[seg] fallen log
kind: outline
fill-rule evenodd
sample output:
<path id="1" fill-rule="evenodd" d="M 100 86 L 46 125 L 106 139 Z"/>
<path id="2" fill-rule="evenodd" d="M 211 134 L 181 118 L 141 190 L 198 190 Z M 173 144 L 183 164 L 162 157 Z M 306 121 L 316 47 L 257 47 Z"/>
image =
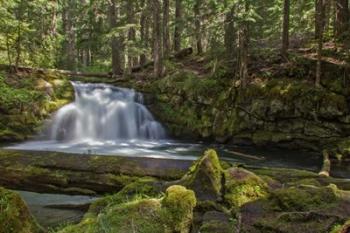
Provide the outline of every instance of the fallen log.
<path id="1" fill-rule="evenodd" d="M 263 156 L 258 156 L 249 154 L 236 151 L 227 151 L 231 154 L 242 157 L 255 160 L 264 160 L 267 159 Z"/>
<path id="2" fill-rule="evenodd" d="M 0 150 L 0 185 L 10 189 L 22 190 L 46 193 L 60 193 L 73 194 L 92 195 L 116 192 L 120 190 L 126 185 L 134 181 L 140 177 L 149 176 L 156 177 L 162 180 L 174 180 L 180 178 L 185 173 L 192 163 L 192 161 L 184 160 L 176 160 L 149 158 L 113 156 L 77 154 L 70 154 L 55 152 L 40 152 Z"/>

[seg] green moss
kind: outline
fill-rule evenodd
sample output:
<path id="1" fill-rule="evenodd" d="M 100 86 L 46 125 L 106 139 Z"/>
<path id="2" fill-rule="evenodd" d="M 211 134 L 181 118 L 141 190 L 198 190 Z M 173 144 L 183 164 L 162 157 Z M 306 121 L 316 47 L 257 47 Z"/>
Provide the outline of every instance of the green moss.
<path id="1" fill-rule="evenodd" d="M 155 199 L 143 199 L 129 202 L 118 205 L 111 206 L 107 208 L 97 216 L 93 218 L 92 217 L 84 218 L 82 222 L 77 225 L 69 226 L 58 232 L 61 233 L 90 233 L 109 232 L 122 233 L 131 231 L 137 233 L 160 233 L 164 232 L 164 227 L 161 222 L 159 212 L 160 214 L 161 205 L 159 200 Z"/>
<path id="2" fill-rule="evenodd" d="M 14 232 L 19 233 L 31 233 L 42 232 L 41 226 L 39 226 L 31 215 L 26 205 L 18 194 L 0 187 L 0 227 L 1 225 L 0 233 L 12 233 Z"/>
<path id="3" fill-rule="evenodd" d="M 30 73 L 22 73 L 16 74 L 0 73 L 0 116 L 1 120 L 0 125 L 0 141 L 20 141 L 25 139 L 34 134 L 38 129 L 44 119 L 51 113 L 72 100 L 74 91 L 67 77 L 51 72 L 44 73 L 40 72 L 34 72 Z"/>
<path id="4" fill-rule="evenodd" d="M 342 226 L 342 224 L 338 224 L 334 225 L 330 233 L 348 233 L 350 229 L 350 220 L 346 221 Z"/>
<path id="5" fill-rule="evenodd" d="M 257 145 L 276 144 L 298 148 L 302 147 L 310 150 L 334 149 L 340 154 L 347 156 L 350 152 L 342 150 L 336 146 L 348 132 L 349 112 L 345 96 L 338 92 L 333 92 L 328 89 L 315 89 L 307 82 L 280 77 L 262 80 L 251 84 L 244 90 L 227 85 L 227 79 L 214 79 L 210 77 L 200 77 L 188 71 L 172 73 L 167 77 L 156 82 L 158 87 L 155 91 L 158 97 L 155 103 L 154 111 L 157 116 L 168 128 L 171 134 L 178 136 L 185 136 L 193 138 L 213 138 L 219 142 L 225 142 L 232 138 L 252 142 Z M 347 145 L 340 147 L 346 149 Z"/>
<path id="6" fill-rule="evenodd" d="M 223 170 L 220 163 L 218 156 L 214 150 L 207 150 L 202 157 L 197 160 L 190 168 L 188 173 L 181 179 L 180 183 L 186 187 L 195 191 L 197 199 L 201 201 L 208 200 L 218 200 L 221 198 L 222 180 L 222 174 Z"/>
<path id="7" fill-rule="evenodd" d="M 137 198 L 122 201 L 118 198 L 105 198 L 94 203 L 90 209 L 89 212 L 79 224 L 65 227 L 59 233 L 91 233 L 108 232 L 123 233 L 131 231 L 137 233 L 153 233 L 176 232 L 185 233 L 189 232 L 193 216 L 193 209 L 196 204 L 196 200 L 193 192 L 181 186 L 170 186 L 167 190 L 164 198 L 160 199 L 148 198 Z M 116 195 L 122 196 L 125 194 L 123 191 Z"/>
<path id="8" fill-rule="evenodd" d="M 245 204 L 267 196 L 268 194 L 268 187 L 266 183 L 259 177 L 253 173 L 241 168 L 234 167 L 236 168 L 231 168 L 225 171 L 225 193 L 224 197 L 226 202 L 235 207 L 239 207 Z"/>
<path id="9" fill-rule="evenodd" d="M 327 187 L 318 188 L 314 186 L 303 185 L 296 187 L 291 187 L 286 189 L 282 189 L 274 192 L 272 198 L 276 203 L 277 208 L 284 211 L 306 211 L 314 209 L 321 209 L 326 207 L 330 205 L 334 205 L 338 200 L 338 196 L 335 189 L 331 186 Z"/>
<path id="10" fill-rule="evenodd" d="M 184 186 L 175 185 L 168 188 L 164 197 L 161 202 L 163 210 L 162 215 L 163 220 L 171 231 L 169 232 L 176 232 L 185 233 L 189 232 L 193 217 L 193 209 L 196 205 L 196 198 L 194 192 L 191 190 L 187 190 Z"/>

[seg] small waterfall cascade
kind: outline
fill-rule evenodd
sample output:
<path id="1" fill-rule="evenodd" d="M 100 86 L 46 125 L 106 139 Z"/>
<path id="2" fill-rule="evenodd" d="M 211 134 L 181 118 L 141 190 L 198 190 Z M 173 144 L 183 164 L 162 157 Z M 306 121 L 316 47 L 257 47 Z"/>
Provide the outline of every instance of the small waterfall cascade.
<path id="1" fill-rule="evenodd" d="M 61 141 L 72 141 L 76 142 L 88 140 L 103 141 L 131 140 L 132 139 L 151 140 L 164 139 L 166 135 L 165 131 L 161 124 L 155 120 L 153 116 L 143 104 L 143 95 L 131 89 L 120 88 L 105 84 L 85 84 L 77 82 L 73 82 L 75 93 L 75 101 L 61 108 L 55 115 L 49 128 L 50 139 Z"/>

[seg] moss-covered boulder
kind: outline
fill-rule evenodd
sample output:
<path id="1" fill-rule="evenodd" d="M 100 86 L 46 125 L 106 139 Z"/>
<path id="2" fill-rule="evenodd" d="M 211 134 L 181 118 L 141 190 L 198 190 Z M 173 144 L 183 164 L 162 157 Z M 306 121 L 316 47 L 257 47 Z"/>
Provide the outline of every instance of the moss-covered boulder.
<path id="1" fill-rule="evenodd" d="M 183 177 L 179 183 L 184 186 L 192 190 L 196 193 L 196 196 L 199 201 L 204 201 L 208 200 L 217 201 L 222 199 L 222 195 L 221 191 L 222 189 L 222 182 L 223 170 L 220 164 L 218 156 L 214 150 L 207 150 L 202 157 L 195 162 L 191 167 L 188 173 Z"/>
<path id="2" fill-rule="evenodd" d="M 267 196 L 268 192 L 268 186 L 266 182 L 258 176 L 251 172 L 242 168 L 237 167 L 233 167 L 225 171 L 225 192 L 224 199 L 228 202 L 230 206 L 239 207 L 246 203 L 251 202 L 263 197 Z"/>
<path id="3" fill-rule="evenodd" d="M 163 219 L 167 226 L 169 232 L 173 232 L 186 233 L 190 232 L 190 227 L 192 223 L 193 217 L 193 209 L 196 205 L 196 198 L 194 192 L 191 190 L 187 190 L 184 186 L 175 185 L 168 188 L 164 197 L 161 202 L 163 210 L 162 215 Z"/>
<path id="4" fill-rule="evenodd" d="M 350 192 L 339 190 L 334 184 L 326 187 L 317 187 L 310 185 L 301 185 L 299 186 L 285 188 L 275 191 L 267 198 L 248 203 L 242 207 L 241 211 L 242 223 L 242 228 L 243 232 L 279 232 L 292 233 L 296 232 L 313 233 L 327 233 L 332 231 L 335 226 L 346 221 L 350 215 L 350 201 L 349 203 Z"/>
<path id="5" fill-rule="evenodd" d="M 196 204 L 196 199 L 193 191 L 189 190 L 182 186 L 171 186 L 166 191 L 164 198 L 148 198 L 135 196 L 129 200 L 120 198 L 126 193 L 120 193 L 113 197 L 105 198 L 94 203 L 84 218 L 79 224 L 68 226 L 59 231 L 61 233 L 95 233 L 106 232 L 123 233 L 127 232 L 144 233 L 171 233 L 175 232 L 184 233 L 189 233 L 193 217 L 193 209 Z"/>
<path id="6" fill-rule="evenodd" d="M 40 227 L 32 216 L 28 208 L 24 202 L 18 194 L 0 187 L 0 233 L 32 233 L 43 232 L 42 228 Z"/>

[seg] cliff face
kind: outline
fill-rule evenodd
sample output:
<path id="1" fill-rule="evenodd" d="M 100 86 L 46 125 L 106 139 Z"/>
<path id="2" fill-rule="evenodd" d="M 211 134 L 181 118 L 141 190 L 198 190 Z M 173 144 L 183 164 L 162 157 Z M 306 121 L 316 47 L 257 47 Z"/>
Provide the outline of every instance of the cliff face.
<path id="1" fill-rule="evenodd" d="M 257 145 L 275 145 L 293 148 L 304 148 L 319 151 L 326 148 L 338 157 L 341 155 L 345 156 L 349 155 L 348 146 L 350 142 L 350 112 L 349 105 L 350 89 L 347 79 L 323 79 L 323 88 L 316 89 L 311 81 L 305 81 L 285 78 L 257 79 L 245 89 L 241 89 L 238 83 L 234 83 L 223 74 L 223 77 L 197 77 L 193 73 L 182 71 L 156 82 L 152 86 L 152 93 L 156 96 L 151 106 L 155 115 L 168 127 L 170 133 L 174 136 L 215 140 L 219 142 L 242 143 L 251 143 Z"/>

